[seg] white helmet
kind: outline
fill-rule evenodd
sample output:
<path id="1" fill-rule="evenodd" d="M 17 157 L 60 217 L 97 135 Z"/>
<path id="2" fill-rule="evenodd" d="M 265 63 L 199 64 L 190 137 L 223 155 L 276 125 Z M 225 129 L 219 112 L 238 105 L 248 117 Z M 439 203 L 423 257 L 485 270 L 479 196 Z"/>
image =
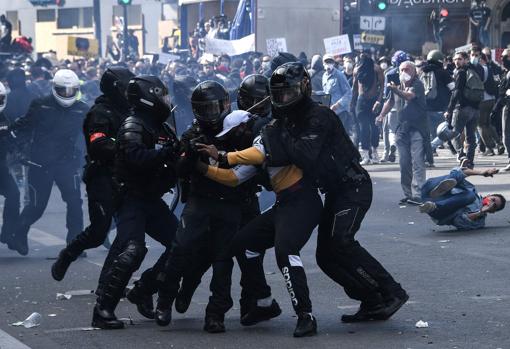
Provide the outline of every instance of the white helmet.
<path id="1" fill-rule="evenodd" d="M 7 100 L 7 91 L 4 85 L 0 82 L 0 113 L 5 109 Z"/>
<path id="2" fill-rule="evenodd" d="M 68 69 L 61 69 L 55 73 L 52 83 L 52 93 L 56 100 L 60 105 L 64 107 L 68 107 L 72 106 L 75 102 L 77 100 L 80 88 L 80 82 L 77 75 L 72 71 Z"/>

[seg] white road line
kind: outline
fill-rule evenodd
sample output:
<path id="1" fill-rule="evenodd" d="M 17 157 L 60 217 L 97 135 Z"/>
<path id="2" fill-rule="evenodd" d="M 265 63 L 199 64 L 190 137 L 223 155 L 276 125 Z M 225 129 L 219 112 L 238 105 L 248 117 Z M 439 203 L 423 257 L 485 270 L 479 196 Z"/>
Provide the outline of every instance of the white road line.
<path id="1" fill-rule="evenodd" d="M 0 348 L 3 349 L 32 349 L 16 339 L 0 329 Z"/>
<path id="2" fill-rule="evenodd" d="M 66 245 L 66 241 L 53 235 L 43 231 L 35 228 L 31 228 L 28 235 L 29 239 L 47 247 L 61 246 L 65 246 Z"/>

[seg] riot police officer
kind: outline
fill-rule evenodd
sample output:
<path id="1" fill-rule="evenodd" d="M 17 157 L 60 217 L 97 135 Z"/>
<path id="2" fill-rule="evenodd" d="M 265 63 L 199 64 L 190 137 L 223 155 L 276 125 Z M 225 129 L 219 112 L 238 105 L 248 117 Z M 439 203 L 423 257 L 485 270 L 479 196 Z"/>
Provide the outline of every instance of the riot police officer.
<path id="1" fill-rule="evenodd" d="M 7 93 L 4 85 L 0 82 L 0 194 L 5 197 L 3 213 L 3 222 L 0 235 L 0 243 L 4 243 L 9 244 L 14 237 L 15 232 L 19 217 L 20 201 L 20 194 L 18 188 L 14 179 L 10 173 L 6 161 L 8 149 L 12 144 L 11 136 L 8 129 L 10 124 L 5 116 L 3 112 L 7 103 Z"/>
<path id="2" fill-rule="evenodd" d="M 206 310 L 204 330 L 212 333 L 225 332 L 224 315 L 233 305 L 230 293 L 233 262 L 226 250 L 229 241 L 238 229 L 241 219 L 241 211 L 240 206 L 243 196 L 239 190 L 222 185 L 204 177 L 193 170 L 198 156 L 196 143 L 207 143 L 216 144 L 220 150 L 229 151 L 213 137 L 222 129 L 223 118 L 231 111 L 229 94 L 222 85 L 214 81 L 204 81 L 197 86 L 193 92 L 191 99 L 192 108 L 197 122 L 182 135 L 183 155 L 178 163 L 179 176 L 183 178 L 183 191 L 186 201 L 177 232 L 169 257 L 165 265 L 165 271 L 158 276 L 161 283 L 156 311 L 156 320 L 159 326 L 167 326 L 171 321 L 171 313 L 172 305 L 177 295 L 181 278 L 191 266 L 195 249 L 202 245 L 204 239 L 209 239 L 213 274 L 210 287 L 212 292 Z M 211 161 L 206 157 L 205 162 Z"/>
<path id="3" fill-rule="evenodd" d="M 264 252 L 259 255 L 250 255 L 249 261 L 245 254 L 238 254 L 236 258 L 241 270 L 241 296 L 240 303 L 241 325 L 248 326 L 278 316 L 281 312 L 277 303 L 271 296 L 271 290 L 266 282 L 263 267 Z M 237 137 L 230 135 L 224 128 L 224 135 L 218 140 L 228 144 L 227 148 L 241 150 L 251 146 L 254 136 L 259 134 L 262 127 L 270 121 L 271 102 L 269 96 L 269 81 L 262 75 L 255 74 L 245 77 L 240 86 L 238 94 L 237 103 L 240 110 L 250 110 L 252 116 L 246 126 L 250 128 L 251 133 L 246 137 Z M 193 266 L 189 272 L 184 275 L 179 292 L 175 301 L 175 307 L 178 312 L 183 313 L 187 310 L 194 292 L 200 283 L 202 275 L 209 269 L 211 263 L 206 252 L 209 244 L 205 244 L 204 249 L 200 249 L 194 257 Z M 260 176 L 242 184 L 243 198 L 241 206 L 241 227 L 247 224 L 261 213 L 257 194 L 260 190 Z M 247 281 L 247 273 L 251 274 Z M 229 131 L 235 131 L 233 126 Z M 248 284 L 253 279 L 254 283 Z M 224 123 L 230 120 L 225 119 Z"/>
<path id="4" fill-rule="evenodd" d="M 147 252 L 145 237 L 145 232 L 168 248 L 175 234 L 177 220 L 161 197 L 175 185 L 175 165 L 178 144 L 176 136 L 164 125 L 171 112 L 170 96 L 167 89 L 156 76 L 140 76 L 132 79 L 127 86 L 127 100 L 133 108 L 131 114 L 123 121 L 117 136 L 117 149 L 114 168 L 114 176 L 120 187 L 119 206 L 117 210 L 117 236 L 112 246 L 113 250 L 121 251 L 114 259 L 108 269 L 102 290 L 99 294 L 93 313 L 92 326 L 107 329 L 122 329 L 125 325 L 115 317 L 114 311 L 132 275 L 140 266 Z M 160 259 L 155 267 L 162 266 L 164 259 Z"/>
<path id="5" fill-rule="evenodd" d="M 362 301 L 360 308 L 356 314 L 343 316 L 342 321 L 351 322 L 389 319 L 408 299 L 408 295 L 376 259 L 372 256 L 355 240 L 355 236 L 372 201 L 372 185 L 368 172 L 359 165 L 359 154 L 336 115 L 327 108 L 316 104 L 309 97 L 309 76 L 302 64 L 294 62 L 280 66 L 271 77 L 270 88 L 274 109 L 273 116 L 285 121 L 280 136 L 283 147 L 290 160 L 312 178 L 325 193 L 324 209 L 319 226 L 316 256 L 319 267 L 331 278 L 343 287 L 349 297 Z"/>
<path id="6" fill-rule="evenodd" d="M 27 113 L 15 121 L 10 128 L 17 136 L 30 135 L 31 139 L 30 152 L 30 158 L 31 164 L 28 175 L 28 182 L 30 190 L 29 201 L 20 215 L 19 224 L 15 237 L 10 245 L 22 255 L 28 255 L 28 246 L 27 237 L 30 226 L 41 217 L 48 203 L 53 183 L 58 187 L 67 206 L 66 224 L 68 231 L 66 242 L 69 242 L 83 230 L 83 220 L 82 203 L 78 171 L 80 164 L 80 154 L 78 148 L 81 127 L 88 108 L 86 104 L 78 100 L 80 82 L 75 73 L 67 69 L 61 69 L 55 75 L 52 82 L 52 94 L 35 100 L 31 104 Z"/>
<path id="7" fill-rule="evenodd" d="M 52 277 L 58 281 L 62 280 L 69 266 L 84 250 L 100 246 L 105 240 L 110 229 L 114 208 L 114 196 L 115 186 L 113 180 L 113 165 L 115 153 L 115 141 L 120 125 L 127 115 L 129 108 L 125 93 L 128 82 L 134 75 L 127 68 L 112 66 L 105 71 L 100 82 L 100 88 L 103 94 L 96 99 L 94 104 L 87 114 L 83 125 L 83 129 L 87 150 L 86 165 L 83 178 L 86 185 L 88 200 L 90 224 L 86 229 L 70 242 L 68 246 L 61 251 L 56 262 L 52 265 Z"/>

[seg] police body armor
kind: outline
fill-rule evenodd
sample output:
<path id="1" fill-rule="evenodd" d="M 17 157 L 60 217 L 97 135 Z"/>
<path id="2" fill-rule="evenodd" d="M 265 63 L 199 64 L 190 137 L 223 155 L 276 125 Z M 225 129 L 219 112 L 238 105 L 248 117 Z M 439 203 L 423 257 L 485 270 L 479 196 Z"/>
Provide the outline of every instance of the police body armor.
<path id="1" fill-rule="evenodd" d="M 115 179 L 121 187 L 124 192 L 130 192 L 136 195 L 146 197 L 160 197 L 165 193 L 171 190 L 176 184 L 177 179 L 174 165 L 170 158 L 163 164 L 157 168 L 143 168 L 139 166 L 134 166 L 128 163 L 125 158 L 125 152 L 132 142 L 142 144 L 148 149 L 159 149 L 163 147 L 168 147 L 175 148 L 176 137 L 167 133 L 168 128 L 160 127 L 151 121 L 151 117 L 140 117 L 136 115 L 130 115 L 122 124 L 119 131 L 118 140 L 118 150 L 115 163 Z"/>

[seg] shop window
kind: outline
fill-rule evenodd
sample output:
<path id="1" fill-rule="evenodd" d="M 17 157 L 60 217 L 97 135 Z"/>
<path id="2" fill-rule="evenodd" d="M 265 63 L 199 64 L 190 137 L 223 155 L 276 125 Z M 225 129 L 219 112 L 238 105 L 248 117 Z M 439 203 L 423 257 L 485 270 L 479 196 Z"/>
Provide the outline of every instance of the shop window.
<path id="1" fill-rule="evenodd" d="M 128 14 L 128 25 L 137 25 L 137 26 L 142 24 L 142 16 L 141 5 L 129 5 L 131 6 L 127 6 Z M 123 7 L 121 6 L 114 6 L 113 9 L 113 14 L 112 23 L 115 23 L 115 17 L 123 17 Z"/>
<path id="2" fill-rule="evenodd" d="M 93 25 L 93 10 L 91 6 L 86 8 L 64 8 L 58 9 L 57 28 L 62 29 L 69 29 L 74 27 L 83 28 L 91 28 Z"/>
<path id="3" fill-rule="evenodd" d="M 12 30 L 18 31 L 18 11 L 6 11 L 5 13 L 6 17 L 12 25 Z"/>
<path id="4" fill-rule="evenodd" d="M 54 9 L 43 9 L 41 10 L 37 10 L 37 22 L 54 22 L 56 19 L 56 14 Z"/>

